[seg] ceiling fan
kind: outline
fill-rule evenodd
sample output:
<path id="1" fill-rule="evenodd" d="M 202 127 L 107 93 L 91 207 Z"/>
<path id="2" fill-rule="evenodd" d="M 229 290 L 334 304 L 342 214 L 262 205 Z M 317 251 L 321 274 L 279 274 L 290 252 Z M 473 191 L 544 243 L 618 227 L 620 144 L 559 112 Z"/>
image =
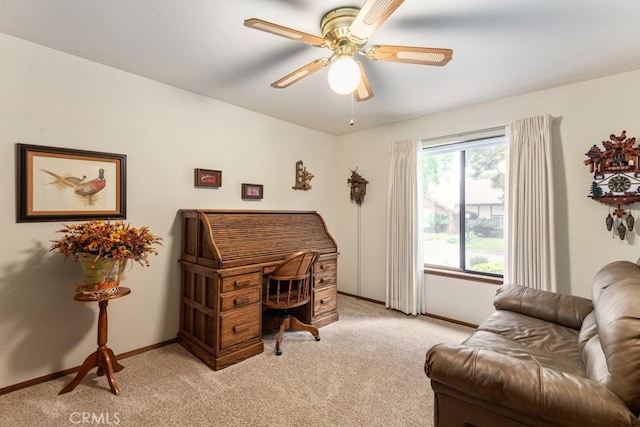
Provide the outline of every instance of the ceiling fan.
<path id="1" fill-rule="evenodd" d="M 420 47 L 381 45 L 374 45 L 362 51 L 362 49 L 379 26 L 402 4 L 404 0 L 366 0 L 362 8 L 346 7 L 337 8 L 325 14 L 320 23 L 322 37 L 317 36 L 256 18 L 244 20 L 245 26 L 311 45 L 315 47 L 326 48 L 334 52 L 329 58 L 316 59 L 271 84 L 273 88 L 285 88 L 298 81 L 331 64 L 329 72 L 329 82 L 334 91 L 343 94 L 352 93 L 357 101 L 366 101 L 374 96 L 364 69 L 360 63 L 354 60 L 354 54 L 362 55 L 373 61 L 379 60 L 384 61 L 443 66 L 451 60 L 453 52 L 451 49 Z"/>

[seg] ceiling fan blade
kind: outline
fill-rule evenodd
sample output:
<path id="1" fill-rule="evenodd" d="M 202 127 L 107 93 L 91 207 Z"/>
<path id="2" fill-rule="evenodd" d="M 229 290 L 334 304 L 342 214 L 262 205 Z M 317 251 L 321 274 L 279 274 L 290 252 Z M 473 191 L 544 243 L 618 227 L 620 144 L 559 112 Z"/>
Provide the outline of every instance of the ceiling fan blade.
<path id="1" fill-rule="evenodd" d="M 353 37 L 361 46 L 376 30 L 395 10 L 405 0 L 367 0 L 352 23 L 349 29 L 349 36 Z"/>
<path id="2" fill-rule="evenodd" d="M 329 59 L 317 59 L 312 62 L 296 70 L 275 82 L 271 84 L 272 87 L 277 88 L 285 88 L 307 76 L 323 68 L 329 63 Z"/>
<path id="3" fill-rule="evenodd" d="M 356 89 L 353 93 L 354 97 L 355 97 L 356 101 L 361 102 L 373 98 L 374 95 L 365 71 L 361 63 L 357 62 L 360 68 L 361 74 L 361 81 Z"/>
<path id="4" fill-rule="evenodd" d="M 370 48 L 366 51 L 366 56 L 372 60 L 376 60 L 417 64 L 428 65 L 435 65 L 442 66 L 448 63 L 452 58 L 453 50 L 449 49 L 421 47 L 397 46 L 387 46 L 389 45 L 379 46 L 375 45 Z"/>
<path id="5" fill-rule="evenodd" d="M 321 37 L 310 34 L 286 27 L 266 21 L 256 18 L 252 18 L 244 21 L 244 25 L 251 28 L 267 32 L 279 36 L 288 38 L 292 40 L 301 42 L 318 47 L 325 47 L 325 40 Z"/>

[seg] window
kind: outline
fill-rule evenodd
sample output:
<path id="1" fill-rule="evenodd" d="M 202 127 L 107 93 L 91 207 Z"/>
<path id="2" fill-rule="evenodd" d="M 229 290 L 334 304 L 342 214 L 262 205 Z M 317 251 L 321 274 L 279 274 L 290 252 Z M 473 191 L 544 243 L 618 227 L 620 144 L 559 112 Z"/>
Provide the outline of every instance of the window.
<path id="1" fill-rule="evenodd" d="M 504 269 L 504 238 L 506 147 L 504 135 L 483 139 L 423 148 L 424 229 L 424 240 L 423 249 L 425 265 L 432 267 L 452 269 L 464 272 L 502 276 Z"/>

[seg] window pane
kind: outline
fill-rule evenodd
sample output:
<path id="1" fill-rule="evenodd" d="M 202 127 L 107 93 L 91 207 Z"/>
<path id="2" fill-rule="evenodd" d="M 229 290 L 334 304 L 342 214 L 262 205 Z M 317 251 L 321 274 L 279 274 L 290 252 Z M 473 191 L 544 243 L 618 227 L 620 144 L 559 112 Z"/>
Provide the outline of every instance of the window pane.
<path id="1" fill-rule="evenodd" d="M 503 233 L 505 173 L 506 150 L 504 144 L 468 148 L 465 153 L 465 270 L 499 274 L 504 274 L 504 244 Z"/>
<path id="2" fill-rule="evenodd" d="M 450 152 L 423 156 L 424 190 L 425 194 L 424 203 L 424 240 L 423 251 L 425 264 L 460 268 L 460 240 L 459 236 L 460 196 L 460 152 Z"/>
<path id="3" fill-rule="evenodd" d="M 504 270 L 504 229 L 505 217 L 504 195 L 507 147 L 503 135 L 423 148 L 424 219 L 425 224 L 423 250 L 425 264 L 438 267 L 449 267 L 465 272 L 502 275 Z"/>

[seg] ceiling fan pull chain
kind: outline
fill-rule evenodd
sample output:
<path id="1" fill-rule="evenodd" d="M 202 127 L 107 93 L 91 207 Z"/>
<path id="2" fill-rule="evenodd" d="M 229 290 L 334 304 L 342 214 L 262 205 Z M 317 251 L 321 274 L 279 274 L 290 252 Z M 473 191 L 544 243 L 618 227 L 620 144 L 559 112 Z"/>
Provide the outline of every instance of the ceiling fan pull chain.
<path id="1" fill-rule="evenodd" d="M 353 126 L 355 122 L 354 121 L 353 115 L 354 109 L 354 98 L 352 94 L 350 97 L 351 109 L 351 113 L 350 126 Z"/>

